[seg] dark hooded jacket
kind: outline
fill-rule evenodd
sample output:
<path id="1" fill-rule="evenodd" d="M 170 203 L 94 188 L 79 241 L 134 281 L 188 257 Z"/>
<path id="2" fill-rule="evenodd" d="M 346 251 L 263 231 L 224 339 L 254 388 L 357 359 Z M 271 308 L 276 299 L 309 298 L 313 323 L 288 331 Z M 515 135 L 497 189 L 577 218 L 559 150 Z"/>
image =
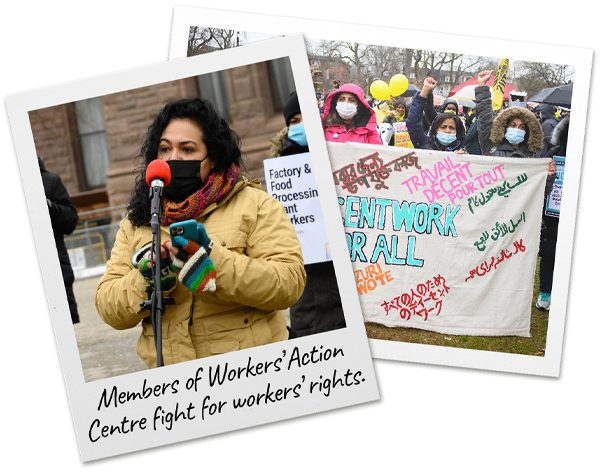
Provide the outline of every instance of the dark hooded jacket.
<path id="1" fill-rule="evenodd" d="M 475 88 L 477 107 L 478 131 L 481 153 L 485 156 L 514 157 L 529 158 L 540 157 L 543 144 L 543 134 L 541 126 L 533 113 L 526 108 L 518 107 L 512 107 L 504 110 L 494 119 L 491 98 L 488 86 Z M 526 124 L 528 131 L 523 142 L 519 144 L 518 151 L 504 137 L 507 124 L 515 117 L 519 118 Z"/>
<path id="2" fill-rule="evenodd" d="M 458 115 L 459 105 L 456 99 L 451 98 L 447 98 L 443 103 L 440 108 L 439 110 L 442 112 L 444 112 L 445 111 L 448 104 L 452 104 L 455 105 L 456 109 L 456 112 Z"/>
<path id="3" fill-rule="evenodd" d="M 415 148 L 444 151 L 455 151 L 462 148 L 466 136 L 463 123 L 457 115 L 445 113 L 438 114 L 434 119 L 430 129 L 430 135 L 425 134 L 423 127 L 422 115 L 428 99 L 423 97 L 418 92 L 413 99 L 406 123 L 412 142 Z M 440 144 L 435 136 L 435 132 L 441 123 L 448 118 L 454 119 L 456 123 L 456 133 L 457 137 L 455 141 L 447 146 Z"/>
<path id="4" fill-rule="evenodd" d="M 541 158 L 547 156 L 543 152 L 543 133 L 541 125 L 533 113 L 526 108 L 518 107 L 511 107 L 500 112 L 497 117 L 493 118 L 491 95 L 487 86 L 475 88 L 477 107 L 477 125 L 481 155 L 499 157 L 534 158 Z M 518 149 L 514 148 L 505 137 L 507 125 L 514 118 L 519 118 L 526 124 L 527 130 L 524 141 L 520 143 Z M 551 192 L 555 178 L 554 176 L 548 176 L 546 184 L 545 196 Z"/>
<path id="5" fill-rule="evenodd" d="M 76 207 L 71 200 L 67 191 L 59 176 L 48 171 L 45 167 L 42 158 L 38 156 L 38 162 L 45 194 L 46 198 L 59 260 L 67 293 L 73 323 L 79 322 L 79 317 L 72 288 L 74 281 L 74 276 L 65 244 L 64 239 L 64 235 L 69 235 L 74 231 L 78 223 L 78 216 Z"/>

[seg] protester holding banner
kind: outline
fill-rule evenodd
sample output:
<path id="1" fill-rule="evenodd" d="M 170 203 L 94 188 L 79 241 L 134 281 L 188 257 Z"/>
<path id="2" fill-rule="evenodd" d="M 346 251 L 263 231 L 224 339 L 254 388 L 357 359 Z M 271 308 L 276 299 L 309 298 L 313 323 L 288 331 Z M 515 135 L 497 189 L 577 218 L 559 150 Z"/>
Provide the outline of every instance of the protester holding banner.
<path id="1" fill-rule="evenodd" d="M 101 318 L 115 329 L 130 329 L 142 321 L 142 332 L 136 350 L 150 368 L 157 366 L 157 357 L 149 311 L 140 307 L 153 283 L 149 250 L 151 240 L 149 187 L 146 183 L 146 168 L 154 160 L 165 160 L 171 171 L 171 180 L 163 189 L 161 229 L 161 288 L 175 302 L 166 306 L 162 321 L 163 355 L 165 364 L 172 364 L 286 340 L 288 332 L 283 311 L 299 298 L 306 283 L 300 243 L 281 203 L 262 191 L 258 182 L 249 182 L 240 172 L 241 161 L 240 140 L 209 102 L 201 99 L 185 99 L 165 105 L 148 130 L 140 155 L 142 161 L 126 219 L 122 220 L 104 276 L 100 279 L 96 293 L 96 307 Z M 197 221 L 198 241 L 177 236 L 174 246 L 169 239 L 169 225 L 188 220 Z M 205 278 L 194 278 L 199 270 L 207 270 Z"/>
<path id="2" fill-rule="evenodd" d="M 424 80 L 422 91 L 414 96 L 408 116 L 406 124 L 410 135 L 411 140 L 415 148 L 443 151 L 461 151 L 465 138 L 465 129 L 463 124 L 459 117 L 454 113 L 443 112 L 437 115 L 433 121 L 428 135 L 424 132 L 422 117 L 429 95 L 433 93 L 437 83 L 433 78 L 429 77 Z"/>
<path id="3" fill-rule="evenodd" d="M 322 120 L 325 138 L 328 141 L 340 143 L 353 142 L 383 145 L 377 129 L 376 114 L 369 106 L 365 99 L 363 90 L 355 84 L 348 83 L 340 87 L 326 98 Z"/>
<path id="4" fill-rule="evenodd" d="M 492 99 L 486 84 L 493 71 L 487 70 L 478 73 L 478 85 L 475 89 L 477 108 L 477 125 L 481 154 L 485 156 L 490 155 L 496 157 L 538 158 L 545 156 L 542 151 L 543 145 L 543 133 L 542 128 L 534 114 L 526 108 L 518 107 L 511 107 L 504 110 L 493 119 Z M 550 159 L 548 177 L 545 195 L 549 194 L 552 188 L 556 171 L 556 163 Z"/>
<path id="5" fill-rule="evenodd" d="M 539 289 L 540 293 L 536 303 L 536 307 L 541 309 L 550 310 L 553 276 L 559 220 L 558 216 L 551 215 L 547 210 L 548 201 L 546 200 L 544 204 L 544 211 L 542 217 L 542 226 L 540 238 L 540 246 L 539 250 L 540 262 Z M 553 146 L 546 154 L 550 157 L 566 157 L 566 152 L 570 119 L 567 115 L 556 126 L 553 131 L 551 143 Z"/>
<path id="6" fill-rule="evenodd" d="M 305 264 L 306 278 L 306 286 L 299 300 L 290 307 L 290 317 L 291 335 L 302 336 L 333 330 L 346 327 L 338 285 L 332 261 Z M 282 156 L 290 156 L 295 154 L 308 152 L 308 144 L 301 146 L 288 137 L 287 130 L 299 126 L 303 126 L 302 116 L 296 92 L 291 95 L 283 113 L 287 126 L 277 136 L 272 139 L 271 158 Z M 292 138 L 296 140 L 296 135 L 292 133 Z"/>

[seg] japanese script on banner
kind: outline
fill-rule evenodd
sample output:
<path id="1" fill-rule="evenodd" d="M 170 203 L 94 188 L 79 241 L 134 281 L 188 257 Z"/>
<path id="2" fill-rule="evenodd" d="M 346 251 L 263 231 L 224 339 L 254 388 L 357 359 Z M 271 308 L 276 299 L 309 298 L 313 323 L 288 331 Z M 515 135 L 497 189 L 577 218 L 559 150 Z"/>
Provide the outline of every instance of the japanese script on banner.
<path id="1" fill-rule="evenodd" d="M 365 320 L 389 326 L 414 327 L 448 334 L 493 336 L 506 335 L 530 336 L 530 314 L 548 160 L 489 157 L 351 143 L 327 144 L 357 287 Z"/>
<path id="2" fill-rule="evenodd" d="M 310 158 L 310 152 L 293 155 L 264 160 L 264 167 L 267 192 L 282 203 L 300 241 L 305 264 L 317 263 L 331 260 L 331 256 L 319 198 Z"/>
<path id="3" fill-rule="evenodd" d="M 560 217 L 560 209 L 564 176 L 565 162 L 565 157 L 554 156 L 553 159 L 555 160 L 557 168 L 556 177 L 551 193 L 547 196 L 545 215 L 552 217 Z"/>

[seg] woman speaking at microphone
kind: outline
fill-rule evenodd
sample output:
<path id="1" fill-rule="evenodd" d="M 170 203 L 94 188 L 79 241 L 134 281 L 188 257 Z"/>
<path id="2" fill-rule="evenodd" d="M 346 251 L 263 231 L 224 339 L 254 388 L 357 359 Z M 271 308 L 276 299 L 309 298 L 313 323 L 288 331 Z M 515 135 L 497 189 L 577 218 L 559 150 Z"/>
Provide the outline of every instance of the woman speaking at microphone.
<path id="1" fill-rule="evenodd" d="M 144 162 L 128 207 L 128 215 L 122 222 L 104 275 L 99 282 L 96 294 L 96 306 L 102 319 L 116 329 L 128 329 L 142 322 L 142 334 L 137 344 L 137 352 L 150 368 L 156 367 L 157 359 L 149 310 L 141 310 L 140 304 L 147 299 L 146 288 L 152 284 L 152 266 L 150 256 L 152 234 L 150 225 L 151 205 L 145 177 L 146 167 L 154 160 L 165 160 L 171 171 L 171 180 L 163 190 L 161 232 L 161 288 L 175 303 L 166 306 L 162 321 L 162 350 L 165 365 L 172 364 L 285 340 L 289 337 L 283 311 L 295 303 L 303 292 L 306 280 L 300 243 L 282 205 L 260 189 L 258 182 L 251 182 L 240 173 L 241 157 L 239 137 L 217 113 L 210 102 L 200 99 L 187 99 L 165 104 L 148 130 L 140 152 Z M 199 242 L 184 239 L 175 247 L 170 242 L 169 225 L 191 219 L 198 223 Z"/>

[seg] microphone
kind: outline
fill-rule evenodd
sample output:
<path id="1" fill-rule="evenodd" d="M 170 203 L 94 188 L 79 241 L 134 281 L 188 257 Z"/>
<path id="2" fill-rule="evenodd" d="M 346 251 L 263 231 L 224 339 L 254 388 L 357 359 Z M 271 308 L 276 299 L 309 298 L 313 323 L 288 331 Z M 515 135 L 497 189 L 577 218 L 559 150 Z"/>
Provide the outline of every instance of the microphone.
<path id="1" fill-rule="evenodd" d="M 154 332 L 155 345 L 157 356 L 157 367 L 163 366 L 162 343 L 162 316 L 164 312 L 165 301 L 161 287 L 161 271 L 160 258 L 161 252 L 160 227 L 161 203 L 163 188 L 169 184 L 171 180 L 171 171 L 169 165 L 164 161 L 159 159 L 155 159 L 147 166 L 146 173 L 146 182 L 150 187 L 149 195 L 151 202 L 151 224 L 153 239 L 153 248 L 156 259 L 153 269 L 154 290 L 150 292 L 151 286 L 147 289 L 150 299 L 142 304 L 151 306 L 151 315 L 152 325 Z"/>
<path id="2" fill-rule="evenodd" d="M 164 160 L 155 159 L 147 166 L 146 173 L 146 182 L 150 187 L 149 195 L 151 200 L 151 225 L 153 229 L 158 229 L 160 224 L 159 216 L 160 214 L 160 205 L 162 197 L 163 187 L 168 185 L 171 180 L 171 171 L 169 165 Z"/>
<path id="3" fill-rule="evenodd" d="M 171 177 L 171 171 L 168 163 L 162 160 L 155 159 L 147 166 L 146 173 L 146 181 L 149 186 L 166 186 L 170 183 Z"/>

